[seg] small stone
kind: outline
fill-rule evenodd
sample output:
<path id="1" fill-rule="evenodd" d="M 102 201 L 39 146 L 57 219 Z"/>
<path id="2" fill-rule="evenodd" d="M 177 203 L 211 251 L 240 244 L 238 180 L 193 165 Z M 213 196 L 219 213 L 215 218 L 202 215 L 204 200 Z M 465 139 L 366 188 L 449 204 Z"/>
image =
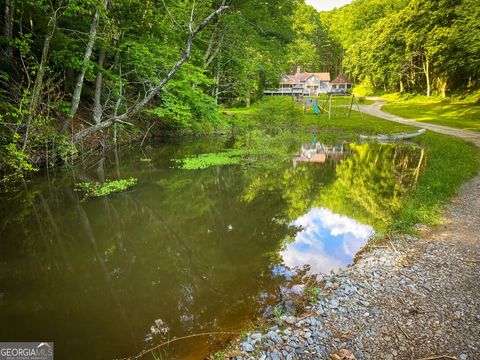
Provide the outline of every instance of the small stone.
<path id="1" fill-rule="evenodd" d="M 277 352 L 272 352 L 270 355 L 271 359 L 274 360 L 280 360 L 280 358 Z"/>
<path id="2" fill-rule="evenodd" d="M 462 354 L 458 357 L 462 360 L 467 360 L 467 354 Z"/>
<path id="3" fill-rule="evenodd" d="M 254 351 L 254 347 L 248 342 L 245 342 L 241 343 L 241 344 L 243 351 L 248 352 L 252 352 Z"/>
<path id="4" fill-rule="evenodd" d="M 262 334 L 258 333 L 252 333 L 254 334 L 250 334 L 252 335 L 250 336 L 252 340 L 257 340 L 262 338 Z"/>
<path id="5" fill-rule="evenodd" d="M 288 324 L 293 325 L 295 322 L 295 318 L 292 316 L 288 316 L 285 320 Z"/>
<path id="6" fill-rule="evenodd" d="M 387 354 L 385 357 L 386 360 L 393 360 L 394 358 L 393 354 Z"/>

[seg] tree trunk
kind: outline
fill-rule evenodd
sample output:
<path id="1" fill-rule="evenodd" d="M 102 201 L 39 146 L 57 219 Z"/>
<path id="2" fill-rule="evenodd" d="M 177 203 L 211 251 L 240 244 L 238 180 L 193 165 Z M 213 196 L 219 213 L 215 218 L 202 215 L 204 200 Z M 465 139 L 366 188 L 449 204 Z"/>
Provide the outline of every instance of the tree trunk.
<path id="1" fill-rule="evenodd" d="M 50 44 L 54 34 L 56 27 L 56 12 L 54 12 L 51 17 L 49 21 L 48 28 L 48 32 L 45 38 L 40 63 L 37 72 L 36 78 L 32 92 L 32 95 L 30 105 L 30 113 L 33 115 L 37 109 L 41 94 L 46 67 Z"/>
<path id="2" fill-rule="evenodd" d="M 52 39 L 56 28 L 57 14 L 55 10 L 49 20 L 48 27 L 48 31 L 44 41 L 41 58 L 32 92 L 32 95 L 30 103 L 29 115 L 27 120 L 23 142 L 22 150 L 25 151 L 27 147 L 30 130 L 31 122 L 35 114 L 40 100 L 43 87 L 43 84 L 50 45 Z"/>
<path id="3" fill-rule="evenodd" d="M 94 14 L 90 29 L 89 34 L 87 45 L 85 51 L 81 70 L 77 78 L 77 79 L 72 98 L 72 102 L 70 116 L 66 121 L 64 125 L 64 130 L 66 130 L 68 126 L 75 116 L 79 106 L 82 88 L 83 88 L 84 79 L 88 64 L 90 60 L 93 49 L 95 43 L 99 20 L 100 14 L 100 9 L 97 9 Z M 104 0 L 104 8 L 106 8 L 108 4 L 108 0 Z"/>
<path id="4" fill-rule="evenodd" d="M 213 96 L 215 100 L 215 104 L 217 104 L 218 106 L 219 92 L 220 80 L 221 62 L 221 58 L 220 56 L 217 62 L 216 72 L 215 79 L 215 83 L 213 92 Z"/>
<path id="5" fill-rule="evenodd" d="M 103 110 L 101 102 L 102 87 L 103 75 L 101 69 L 104 65 L 105 55 L 105 49 L 103 46 L 100 50 L 98 61 L 98 67 L 100 68 L 96 75 L 95 88 L 94 98 L 93 113 L 92 118 L 95 123 L 100 123 Z"/>
<path id="6" fill-rule="evenodd" d="M 444 79 L 439 79 L 439 81 L 441 97 L 445 98 L 446 97 L 447 85 L 448 82 L 446 78 Z"/>
<path id="7" fill-rule="evenodd" d="M 403 93 L 404 91 L 404 85 L 402 79 L 399 80 L 400 89 L 400 93 Z"/>
<path id="8" fill-rule="evenodd" d="M 426 93 L 427 97 L 430 97 L 431 93 L 430 75 L 429 64 L 430 66 L 429 61 L 428 54 L 425 54 L 425 59 L 423 63 L 423 68 L 425 76 L 427 89 L 426 88 Z"/>
<path id="9" fill-rule="evenodd" d="M 13 29 L 14 7 L 14 0 L 5 0 L 4 21 L 4 25 L 3 34 L 7 41 L 8 42 L 6 46 L 6 52 L 7 56 L 11 58 L 13 56 L 13 52 L 12 48 L 11 43 L 13 36 Z"/>

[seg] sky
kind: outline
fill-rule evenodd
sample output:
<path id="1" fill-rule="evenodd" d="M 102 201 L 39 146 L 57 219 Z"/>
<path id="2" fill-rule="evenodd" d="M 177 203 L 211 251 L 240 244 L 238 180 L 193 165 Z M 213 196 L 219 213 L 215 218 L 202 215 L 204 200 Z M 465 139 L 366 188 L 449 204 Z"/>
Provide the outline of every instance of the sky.
<path id="1" fill-rule="evenodd" d="M 306 0 L 306 3 L 313 6 L 314 7 L 319 11 L 327 11 L 337 7 L 337 8 L 347 4 L 351 3 L 352 0 Z"/>
<path id="2" fill-rule="evenodd" d="M 328 209 L 324 208 L 313 208 L 308 213 L 293 221 L 291 225 L 301 229 L 295 236 L 295 241 L 286 245 L 280 254 L 282 257 L 284 265 L 292 269 L 297 267 L 301 268 L 306 264 L 310 265 L 310 273 L 313 274 L 325 273 L 333 269 L 337 269 L 352 262 L 355 255 L 368 240 L 374 232 L 373 228 L 367 225 L 362 224 L 351 218 L 334 213 Z"/>

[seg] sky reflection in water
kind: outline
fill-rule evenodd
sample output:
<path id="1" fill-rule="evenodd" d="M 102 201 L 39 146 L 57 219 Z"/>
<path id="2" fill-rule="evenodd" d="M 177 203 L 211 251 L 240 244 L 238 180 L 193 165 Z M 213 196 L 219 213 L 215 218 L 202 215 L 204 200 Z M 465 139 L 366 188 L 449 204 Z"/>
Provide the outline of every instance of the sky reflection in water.
<path id="1" fill-rule="evenodd" d="M 302 229 L 296 234 L 294 242 L 285 246 L 281 253 L 281 256 L 285 265 L 290 268 L 301 267 L 305 265 L 309 265 L 311 274 L 325 273 L 333 269 L 337 269 L 351 263 L 355 255 L 368 240 L 374 232 L 373 227 L 362 224 L 351 218 L 334 213 L 328 209 L 324 208 L 313 208 L 306 214 L 293 221 L 291 225 Z"/>

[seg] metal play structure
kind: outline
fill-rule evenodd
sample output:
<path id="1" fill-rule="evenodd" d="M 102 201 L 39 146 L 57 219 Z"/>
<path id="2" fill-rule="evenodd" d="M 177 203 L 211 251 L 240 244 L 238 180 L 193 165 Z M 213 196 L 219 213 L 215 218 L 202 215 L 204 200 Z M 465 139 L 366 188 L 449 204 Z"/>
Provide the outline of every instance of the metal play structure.
<path id="1" fill-rule="evenodd" d="M 356 106 L 361 115 L 358 102 L 354 94 L 336 92 L 332 92 L 318 97 L 297 97 L 296 101 L 298 105 L 303 106 L 305 114 L 312 108 L 315 114 L 327 113 L 329 119 L 336 117 L 350 117 L 353 106 Z"/>

